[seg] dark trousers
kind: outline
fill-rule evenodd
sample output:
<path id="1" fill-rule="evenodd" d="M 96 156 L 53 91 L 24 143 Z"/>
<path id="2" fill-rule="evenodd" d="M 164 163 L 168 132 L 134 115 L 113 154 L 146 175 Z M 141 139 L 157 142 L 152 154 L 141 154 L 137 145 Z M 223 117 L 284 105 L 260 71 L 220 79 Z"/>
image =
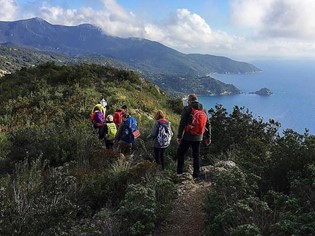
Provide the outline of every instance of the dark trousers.
<path id="1" fill-rule="evenodd" d="M 165 166 L 164 163 L 164 156 L 165 148 L 158 148 L 154 147 L 154 155 L 155 161 L 156 163 L 161 165 L 162 169 L 163 171 Z"/>
<path id="2" fill-rule="evenodd" d="M 177 158 L 177 172 L 178 174 L 182 174 L 183 173 L 184 165 L 184 160 L 185 154 L 190 147 L 192 148 L 193 166 L 193 177 L 198 177 L 200 172 L 199 162 L 200 146 L 201 141 L 193 141 L 181 140 L 181 142 L 178 147 L 176 156 Z"/>
<path id="3" fill-rule="evenodd" d="M 113 141 L 114 140 L 105 140 L 105 145 L 106 149 L 112 149 L 114 144 Z"/>

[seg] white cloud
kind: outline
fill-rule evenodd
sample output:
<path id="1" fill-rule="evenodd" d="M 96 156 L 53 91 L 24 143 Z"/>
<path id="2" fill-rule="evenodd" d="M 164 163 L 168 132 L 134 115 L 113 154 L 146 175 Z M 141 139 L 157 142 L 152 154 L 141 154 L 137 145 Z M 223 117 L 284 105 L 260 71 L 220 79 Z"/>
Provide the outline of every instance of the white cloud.
<path id="1" fill-rule="evenodd" d="M 226 56 L 234 59 L 245 60 L 251 58 L 265 56 L 290 57 L 297 56 L 313 56 L 315 52 L 315 4 L 315 0 L 231 0 L 231 19 L 233 23 L 234 36 L 227 32 L 212 29 L 211 22 L 207 22 L 202 16 L 187 9 L 178 9 L 167 16 L 159 22 L 154 22 L 128 11 L 119 5 L 117 0 L 99 0 L 103 5 L 96 10 L 91 7 L 69 8 L 49 4 L 36 1 L 32 7 L 28 5 L 18 6 L 15 0 L 0 0 L 0 20 L 14 20 L 38 16 L 53 24 L 74 25 L 89 23 L 99 27 L 107 34 L 122 37 L 139 37 L 157 41 L 165 45 L 185 53 L 200 53 Z M 244 33 L 239 35 L 234 32 Z"/>
<path id="2" fill-rule="evenodd" d="M 128 12 L 118 5 L 115 0 L 103 0 L 103 8 L 99 10 L 95 10 L 90 7 L 83 7 L 76 9 L 65 9 L 58 6 L 52 6 L 46 3 L 41 6 L 39 11 L 38 16 L 44 19 L 53 24 L 78 25 L 78 24 L 89 23 L 99 27 L 105 32 L 110 35 L 123 37 L 134 36 L 138 36 L 142 35 L 142 27 L 138 25 L 134 16 L 132 12 Z"/>
<path id="3" fill-rule="evenodd" d="M 246 27 L 252 27 L 258 34 L 260 36 L 278 38 L 287 38 L 309 40 L 315 40 L 315 0 L 239 0 L 234 0 L 232 3 L 232 9 L 231 18 L 233 23 Z"/>
<path id="4" fill-rule="evenodd" d="M 159 41 L 171 47 L 179 48 L 184 49 L 191 49 L 196 42 L 205 43 L 213 41 L 213 37 L 212 31 L 210 27 L 203 18 L 196 14 L 192 13 L 186 9 L 178 9 L 175 15 L 170 16 L 163 24 L 156 25 L 150 24 L 145 24 L 145 32 L 144 36 L 149 39 Z"/>
<path id="5" fill-rule="evenodd" d="M 207 53 L 205 49 L 209 50 L 214 49 L 218 51 L 222 49 L 232 48 L 237 38 L 231 37 L 226 32 L 213 32 L 205 20 L 200 16 L 185 9 L 179 9 L 171 15 L 161 24 L 154 24 L 143 20 L 131 12 L 127 11 L 117 4 L 115 0 L 103 0 L 104 5 L 103 9 L 96 11 L 91 8 L 68 9 L 64 9 L 58 6 L 51 6 L 47 4 L 43 4 L 40 10 L 39 16 L 51 23 L 56 24 L 77 25 L 83 23 L 91 23 L 101 28 L 105 33 L 116 36 L 123 37 L 141 37 L 163 43 L 165 45 L 183 52 L 202 52 Z"/>
<path id="6" fill-rule="evenodd" d="M 18 11 L 18 6 L 15 0 L 0 0 L 0 20 L 5 21 L 11 21 L 16 19 Z"/>
<path id="7" fill-rule="evenodd" d="M 178 9 L 175 14 L 170 16 L 163 23 L 158 25 L 148 24 L 145 27 L 145 32 L 144 36 L 148 39 L 158 41 L 166 45 L 182 52 L 191 53 L 206 53 L 217 52 L 231 48 L 239 39 L 239 37 L 231 36 L 224 32 L 220 31 L 213 31 L 206 21 L 200 16 L 191 12 L 187 9 Z"/>

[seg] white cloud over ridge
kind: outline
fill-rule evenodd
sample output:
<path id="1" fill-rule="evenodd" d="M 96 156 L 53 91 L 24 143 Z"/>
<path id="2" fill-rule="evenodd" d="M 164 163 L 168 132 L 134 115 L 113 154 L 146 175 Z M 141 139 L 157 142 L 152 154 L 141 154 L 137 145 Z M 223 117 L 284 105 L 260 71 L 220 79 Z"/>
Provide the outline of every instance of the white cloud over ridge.
<path id="1" fill-rule="evenodd" d="M 118 4 L 116 0 L 101 0 L 102 8 L 82 7 L 74 9 L 51 4 L 47 1 L 42 3 L 38 2 L 39 7 L 21 9 L 15 0 L 0 0 L 0 20 L 15 20 L 32 17 L 40 17 L 53 24 L 74 25 L 89 23 L 99 27 L 107 34 L 122 37 L 138 37 L 156 41 L 185 53 L 197 53 L 219 55 L 240 59 L 251 59 L 259 57 L 313 57 L 315 50 L 315 0 L 230 0 L 230 11 L 231 27 L 235 29 L 233 34 L 222 30 L 216 30 L 200 15 L 186 8 L 178 9 L 164 18 L 162 22 L 154 22 L 128 11 Z"/>
<path id="2" fill-rule="evenodd" d="M 251 27 L 257 31 L 259 36 L 275 38 L 287 38 L 307 40 L 315 40 L 315 0 L 255 0 L 251 1 L 247 0 L 234 0 L 232 4 L 232 11 L 231 18 L 234 23 L 239 25 Z"/>
<path id="3" fill-rule="evenodd" d="M 2 19 L 8 21 L 15 20 L 18 15 L 17 16 L 18 11 L 18 7 L 17 3 L 13 0 L 0 0 L 0 15 Z"/>

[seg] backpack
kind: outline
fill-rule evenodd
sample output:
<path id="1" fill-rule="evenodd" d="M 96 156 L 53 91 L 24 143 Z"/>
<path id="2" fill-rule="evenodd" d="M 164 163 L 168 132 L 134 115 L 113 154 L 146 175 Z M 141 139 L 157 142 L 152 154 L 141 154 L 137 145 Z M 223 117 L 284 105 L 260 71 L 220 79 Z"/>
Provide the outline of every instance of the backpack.
<path id="1" fill-rule="evenodd" d="M 135 142 L 136 138 L 134 137 L 133 132 L 137 130 L 137 123 L 136 119 L 132 116 L 129 116 L 124 122 L 124 128 L 122 136 L 122 140 L 128 143 L 132 143 Z"/>
<path id="2" fill-rule="evenodd" d="M 107 123 L 108 133 L 106 136 L 107 141 L 108 140 L 112 140 L 114 139 L 117 132 L 117 129 L 115 124 L 113 123 Z"/>
<path id="3" fill-rule="evenodd" d="M 207 123 L 208 118 L 204 110 L 198 110 L 194 108 L 192 108 L 192 123 L 185 126 L 185 132 L 188 132 L 193 135 L 202 135 L 205 131 L 206 121 Z"/>
<path id="4" fill-rule="evenodd" d="M 94 126 L 99 127 L 99 126 L 103 126 L 104 122 L 104 116 L 102 112 L 98 110 L 93 113 L 95 114 L 93 122 Z"/>
<path id="5" fill-rule="evenodd" d="M 165 126 L 161 124 L 159 124 L 158 133 L 156 138 L 158 143 L 161 147 L 165 147 L 170 145 L 171 139 L 173 135 L 173 133 L 170 127 L 171 126 Z"/>
<path id="6" fill-rule="evenodd" d="M 115 112 L 113 117 L 113 121 L 116 125 L 116 127 L 120 127 L 119 126 L 122 122 L 122 117 L 123 113 L 122 115 L 122 110 L 119 110 Z"/>

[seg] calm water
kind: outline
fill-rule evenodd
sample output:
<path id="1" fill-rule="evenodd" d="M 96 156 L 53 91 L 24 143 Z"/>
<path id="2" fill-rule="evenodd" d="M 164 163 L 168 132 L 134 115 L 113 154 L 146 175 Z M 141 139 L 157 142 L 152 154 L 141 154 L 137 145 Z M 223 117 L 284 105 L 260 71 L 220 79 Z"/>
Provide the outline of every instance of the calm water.
<path id="1" fill-rule="evenodd" d="M 315 135 L 315 61 L 277 61 L 269 62 L 257 61 L 252 63 L 264 71 L 260 73 L 241 75 L 222 75 L 214 74 L 213 77 L 225 83 L 230 83 L 242 90 L 243 94 L 231 96 L 216 96 L 212 97 L 206 96 L 199 96 L 199 100 L 208 109 L 213 108 L 215 104 L 222 104 L 230 113 L 235 105 L 246 107 L 256 117 L 261 116 L 265 122 L 271 118 L 281 122 L 280 132 L 285 129 L 289 128 L 299 133 L 303 133 L 306 127 L 312 135 Z M 261 96 L 248 93 L 254 92 L 264 87 L 268 88 L 274 93 L 270 96 Z"/>

